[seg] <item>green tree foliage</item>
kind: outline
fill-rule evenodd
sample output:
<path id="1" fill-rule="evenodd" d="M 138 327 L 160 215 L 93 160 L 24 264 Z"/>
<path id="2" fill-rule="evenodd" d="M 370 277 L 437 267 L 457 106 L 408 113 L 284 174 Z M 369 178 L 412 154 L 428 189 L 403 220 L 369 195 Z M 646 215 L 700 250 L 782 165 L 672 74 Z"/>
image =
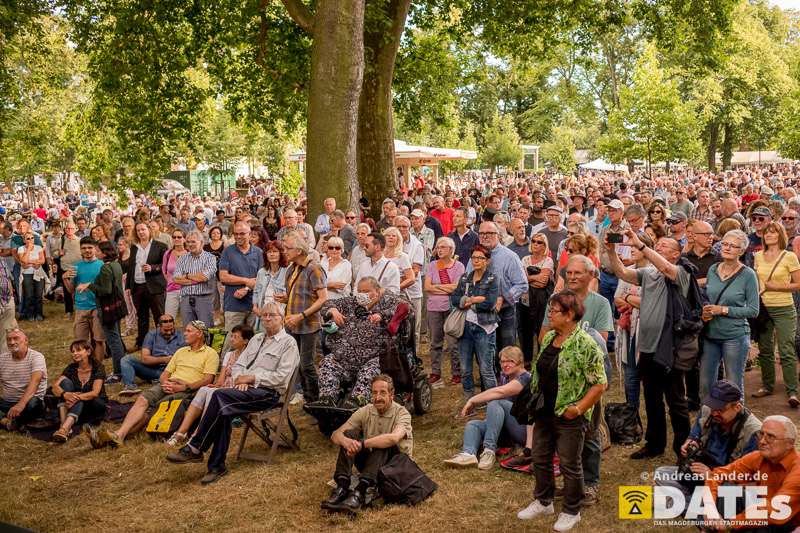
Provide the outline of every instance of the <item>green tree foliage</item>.
<path id="1" fill-rule="evenodd" d="M 511 116 L 506 114 L 502 115 L 497 112 L 485 130 L 483 136 L 483 142 L 480 148 L 479 156 L 481 164 L 494 170 L 500 166 L 516 166 L 522 158 L 522 152 L 520 146 L 520 140 Z"/>
<path id="2" fill-rule="evenodd" d="M 206 103 L 207 112 L 206 123 L 199 144 L 198 153 L 199 159 L 207 165 L 210 172 L 215 176 L 231 172 L 243 161 L 246 150 L 246 139 L 239 126 L 234 123 L 230 115 L 219 100 L 211 100 Z"/>
<path id="3" fill-rule="evenodd" d="M 575 154 L 576 144 L 575 133 L 571 128 L 559 126 L 555 128 L 550 141 L 541 146 L 542 156 L 545 162 L 549 162 L 551 167 L 561 173 L 570 173 L 575 170 Z"/>
<path id="4" fill-rule="evenodd" d="M 692 104 L 681 100 L 676 81 L 668 76 L 658 62 L 655 47 L 651 45 L 646 47 L 634 71 L 632 87 L 623 87 L 620 93 L 620 109 L 612 112 L 609 118 L 608 132 L 599 142 L 598 151 L 613 161 L 619 162 L 637 158 L 646 160 L 649 166 L 658 161 L 691 160 L 697 158 L 700 150 L 697 122 Z"/>

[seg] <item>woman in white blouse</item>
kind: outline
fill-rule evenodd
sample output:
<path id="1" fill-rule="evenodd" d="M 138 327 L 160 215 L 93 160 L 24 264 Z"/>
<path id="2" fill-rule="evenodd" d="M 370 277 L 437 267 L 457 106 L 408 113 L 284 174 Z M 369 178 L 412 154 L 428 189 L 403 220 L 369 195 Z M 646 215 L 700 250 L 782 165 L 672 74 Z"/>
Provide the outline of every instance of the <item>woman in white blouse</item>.
<path id="1" fill-rule="evenodd" d="M 386 239 L 386 247 L 384 251 L 384 256 L 396 264 L 400 273 L 401 278 L 400 285 L 400 293 L 407 297 L 407 288 L 414 284 L 416 280 L 409 256 L 403 250 L 403 239 L 399 230 L 394 227 L 385 228 L 382 233 Z"/>
<path id="2" fill-rule="evenodd" d="M 327 276 L 327 290 L 329 299 L 336 299 L 349 296 L 351 292 L 352 272 L 352 266 L 350 262 L 343 258 L 343 254 L 344 244 L 342 239 L 334 236 L 327 240 L 327 249 L 325 254 L 320 263 Z"/>

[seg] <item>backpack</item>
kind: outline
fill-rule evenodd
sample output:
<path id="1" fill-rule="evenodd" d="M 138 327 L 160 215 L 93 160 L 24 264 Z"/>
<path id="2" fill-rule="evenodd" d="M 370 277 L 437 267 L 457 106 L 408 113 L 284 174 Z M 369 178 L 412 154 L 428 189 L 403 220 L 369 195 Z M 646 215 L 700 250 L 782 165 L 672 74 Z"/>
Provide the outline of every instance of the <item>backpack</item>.
<path id="1" fill-rule="evenodd" d="M 377 478 L 378 491 L 386 503 L 396 503 L 414 505 L 423 501 L 433 494 L 438 487 L 419 467 L 409 456 L 403 453 L 397 453 L 383 466 L 379 470 Z"/>
<path id="2" fill-rule="evenodd" d="M 707 300 L 700 288 L 695 275 L 696 269 L 682 257 L 678 264 L 678 268 L 685 268 L 689 275 L 689 285 L 686 298 L 681 292 L 678 284 L 667 278 L 666 282 L 669 290 L 673 321 L 672 326 L 672 332 L 679 338 L 685 338 L 698 335 L 703 328 L 702 311 Z"/>
<path id="3" fill-rule="evenodd" d="M 637 410 L 629 404 L 624 403 L 612 403 L 605 405 L 604 410 L 605 420 L 609 430 L 609 435 L 611 442 L 624 445 L 632 445 L 637 443 L 642 439 L 643 433 L 643 426 Z"/>
<path id="4" fill-rule="evenodd" d="M 166 399 L 159 403 L 156 409 L 147 424 L 146 431 L 152 438 L 162 438 L 171 436 L 179 428 L 190 403 L 191 399 Z"/>

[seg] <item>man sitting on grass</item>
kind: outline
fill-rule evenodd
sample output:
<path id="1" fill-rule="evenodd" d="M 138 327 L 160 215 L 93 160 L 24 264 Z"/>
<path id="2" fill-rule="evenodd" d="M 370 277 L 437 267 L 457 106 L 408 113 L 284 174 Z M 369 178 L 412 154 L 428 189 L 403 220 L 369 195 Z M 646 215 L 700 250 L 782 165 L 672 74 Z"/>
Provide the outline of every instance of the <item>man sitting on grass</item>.
<path id="1" fill-rule="evenodd" d="M 208 461 L 208 472 L 201 480 L 202 485 L 212 483 L 227 473 L 225 462 L 232 431 L 232 419 L 238 416 L 269 409 L 277 405 L 284 394 L 300 360 L 297 342 L 283 327 L 283 315 L 279 306 L 273 302 L 265 305 L 260 311 L 264 332 L 255 335 L 233 365 L 231 372 L 234 387 L 216 389 L 210 398 L 196 432 L 187 445 L 167 455 L 167 461 L 180 464 L 203 461 L 203 452 L 212 449 Z"/>
<path id="2" fill-rule="evenodd" d="M 118 393 L 122 396 L 139 394 L 141 390 L 135 383 L 135 377 L 148 381 L 159 380 L 162 373 L 178 349 L 187 345 L 182 332 L 176 331 L 174 317 L 168 314 L 160 315 L 158 327 L 148 333 L 143 341 L 140 358 L 136 358 L 132 355 L 126 355 L 120 362 L 122 378 L 124 388 Z"/>
<path id="3" fill-rule="evenodd" d="M 44 410 L 43 400 L 47 386 L 47 372 L 45 358 L 41 353 L 30 349 L 27 335 L 20 329 L 14 328 L 7 333 L 8 352 L 0 354 L 0 426 L 8 430 L 16 430 L 41 415 Z"/>
<path id="4" fill-rule="evenodd" d="M 99 433 L 97 439 L 92 439 L 92 447 L 99 448 L 110 444 L 115 447 L 121 446 L 128 435 L 142 427 L 147 420 L 148 410 L 154 408 L 162 401 L 189 397 L 198 389 L 211 383 L 217 371 L 219 363 L 219 357 L 216 351 L 206 344 L 207 326 L 201 321 L 195 320 L 184 327 L 184 336 L 188 345 L 177 350 L 160 376 L 160 382 L 143 393 L 136 401 L 128 413 L 119 429 L 114 432 L 106 430 Z"/>
<path id="5" fill-rule="evenodd" d="M 331 437 L 332 442 L 340 447 L 334 477 L 337 486 L 328 498 L 320 506 L 329 511 L 357 513 L 366 502 L 367 490 L 375 491 L 378 471 L 398 452 L 412 456 L 413 442 L 411 416 L 405 408 L 394 401 L 394 386 L 392 378 L 385 374 L 379 374 L 371 380 L 371 403 L 355 411 L 351 416 Z M 353 465 L 360 471 L 359 482 L 354 490 L 349 490 Z"/>

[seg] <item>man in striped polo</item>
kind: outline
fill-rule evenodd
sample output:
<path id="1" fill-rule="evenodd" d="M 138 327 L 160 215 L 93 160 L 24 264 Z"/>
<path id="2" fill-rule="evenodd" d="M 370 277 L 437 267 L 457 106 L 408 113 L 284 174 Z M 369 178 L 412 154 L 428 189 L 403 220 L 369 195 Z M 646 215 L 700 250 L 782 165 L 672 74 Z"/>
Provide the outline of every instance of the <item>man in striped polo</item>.
<path id="1" fill-rule="evenodd" d="M 213 327 L 214 323 L 213 314 L 213 295 L 214 289 L 213 282 L 217 268 L 215 256 L 203 250 L 204 236 L 196 230 L 188 233 L 186 237 L 186 246 L 189 252 L 178 259 L 173 278 L 174 282 L 181 285 L 181 291 L 180 310 L 183 323 L 186 324 L 194 320 L 199 320 L 205 323 L 208 328 Z"/>

